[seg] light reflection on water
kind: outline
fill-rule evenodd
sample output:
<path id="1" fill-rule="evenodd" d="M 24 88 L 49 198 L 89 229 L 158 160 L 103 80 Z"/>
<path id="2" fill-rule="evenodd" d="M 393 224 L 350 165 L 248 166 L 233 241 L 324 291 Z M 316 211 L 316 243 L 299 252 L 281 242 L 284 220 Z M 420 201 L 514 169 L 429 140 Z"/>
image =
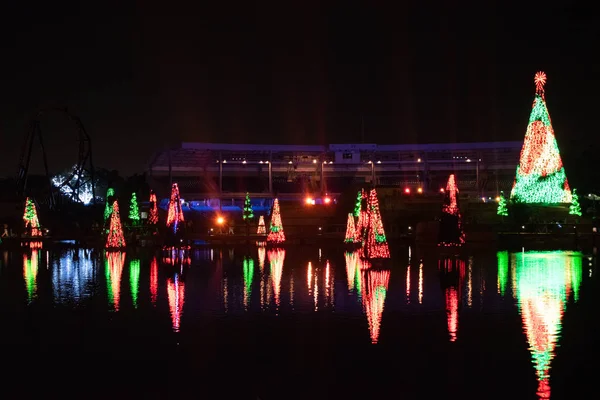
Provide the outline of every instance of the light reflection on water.
<path id="1" fill-rule="evenodd" d="M 179 272 L 175 272 L 172 277 L 168 278 L 167 285 L 168 300 L 172 323 L 173 330 L 179 333 L 185 298 L 185 285 Z"/>
<path id="2" fill-rule="evenodd" d="M 327 318 L 347 318 L 360 326 L 366 343 L 385 345 L 394 339 L 380 334 L 395 324 L 394 315 L 433 315 L 440 320 L 451 347 L 467 339 L 461 320 L 468 314 L 486 312 L 519 313 L 537 377 L 539 398 L 549 398 L 551 366 L 560 340 L 564 313 L 568 311 L 568 302 L 579 302 L 582 279 L 591 279 L 592 264 L 582 272 L 582 253 L 564 252 L 500 252 L 486 256 L 434 257 L 412 249 L 410 256 L 385 267 L 365 261 L 356 253 L 340 250 L 255 247 L 238 251 L 213 249 L 183 253 L 139 254 L 120 252 L 96 252 L 86 249 L 75 249 L 58 252 L 45 249 L 30 248 L 15 256 L 5 251 L 2 256 L 2 273 L 17 263 L 22 271 L 23 298 L 33 305 L 47 297 L 56 304 L 80 306 L 87 300 L 102 304 L 107 311 L 119 311 L 119 315 L 148 312 L 150 308 L 173 328 L 174 332 L 186 332 L 186 326 L 216 315 L 227 318 L 258 313 L 277 318 L 285 315 L 322 313 Z M 52 291 L 38 290 L 45 283 L 51 285 Z M 488 268 L 495 263 L 498 268 Z"/>
<path id="3" fill-rule="evenodd" d="M 105 254 L 105 270 L 109 305 L 113 307 L 114 311 L 119 311 L 121 295 L 121 281 L 125 260 L 125 252 L 115 251 L 107 251 Z"/>
<path id="4" fill-rule="evenodd" d="M 78 303 L 92 295 L 94 290 L 95 270 L 95 260 L 91 249 L 69 249 L 60 253 L 59 258 L 53 258 L 52 267 L 52 282 L 54 297 L 54 301 L 58 304 L 65 304 Z"/>
<path id="5" fill-rule="evenodd" d="M 36 293 L 37 287 L 37 282 L 38 268 L 40 257 L 39 250 L 34 249 L 29 252 L 25 252 L 23 255 L 23 273 L 27 295 L 27 299 L 30 303 L 33 300 Z"/>
<path id="6" fill-rule="evenodd" d="M 552 360 L 555 356 L 556 348 L 561 335 L 563 317 L 569 300 L 578 302 L 582 275 L 582 254 L 577 252 L 518 252 L 510 255 L 511 269 L 516 286 L 513 286 L 513 295 L 516 299 L 523 323 L 523 327 L 529 346 L 538 381 L 537 395 L 541 399 L 550 399 L 550 373 Z M 507 255 L 500 252 L 498 256 L 498 275 L 500 292 L 504 292 L 508 279 Z"/>

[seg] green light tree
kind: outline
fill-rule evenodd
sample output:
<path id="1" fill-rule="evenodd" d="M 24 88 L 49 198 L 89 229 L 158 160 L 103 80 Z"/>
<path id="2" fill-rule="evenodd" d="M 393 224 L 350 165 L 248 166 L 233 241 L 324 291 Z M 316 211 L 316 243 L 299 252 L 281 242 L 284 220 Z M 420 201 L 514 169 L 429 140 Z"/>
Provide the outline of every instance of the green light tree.
<path id="1" fill-rule="evenodd" d="M 246 236 L 250 236 L 249 235 L 250 230 L 249 230 L 251 219 L 252 221 L 254 217 L 254 213 L 252 207 L 250 198 L 249 193 L 246 193 L 243 210 L 243 219 L 246 225 Z"/>
<path id="2" fill-rule="evenodd" d="M 354 217 L 359 217 L 362 205 L 363 194 L 361 189 L 357 195 L 354 212 Z"/>
<path id="3" fill-rule="evenodd" d="M 497 211 L 497 215 L 504 217 L 504 216 L 508 216 L 507 202 L 503 192 L 500 193 Z"/>
<path id="4" fill-rule="evenodd" d="M 580 206 L 576 189 L 573 189 L 572 194 L 572 201 L 570 206 L 569 213 L 570 215 L 574 215 L 580 217 L 582 216 L 581 208 Z"/>
<path id="5" fill-rule="evenodd" d="M 104 225 L 105 233 L 108 233 L 109 229 L 108 227 L 110 216 L 111 218 L 112 212 L 112 206 L 114 201 L 115 193 L 113 188 L 108 188 L 107 191 L 105 199 L 104 221 Z"/>
<path id="6" fill-rule="evenodd" d="M 245 221 L 254 219 L 254 215 L 249 194 L 250 193 L 246 193 L 246 194 L 243 211 L 243 218 Z"/>
<path id="7" fill-rule="evenodd" d="M 139 208 L 135 191 L 132 195 L 130 203 L 129 218 L 133 226 L 138 226 L 140 222 L 140 215 Z"/>

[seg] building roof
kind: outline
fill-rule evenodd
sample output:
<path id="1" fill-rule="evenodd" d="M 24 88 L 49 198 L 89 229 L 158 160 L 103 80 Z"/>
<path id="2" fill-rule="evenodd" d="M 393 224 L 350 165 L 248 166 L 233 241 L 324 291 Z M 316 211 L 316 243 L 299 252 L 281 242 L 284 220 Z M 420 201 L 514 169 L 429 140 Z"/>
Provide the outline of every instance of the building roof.
<path id="1" fill-rule="evenodd" d="M 377 151 L 381 152 L 398 151 L 422 151 L 465 150 L 490 149 L 499 148 L 522 148 L 523 141 L 505 141 L 503 142 L 477 142 L 455 143 L 413 144 L 395 144 L 389 145 L 367 144 L 340 144 L 318 145 L 287 145 L 265 144 L 234 144 L 212 143 L 183 142 L 179 148 L 183 150 L 194 150 L 234 152 L 299 152 L 316 153 L 342 151 Z"/>

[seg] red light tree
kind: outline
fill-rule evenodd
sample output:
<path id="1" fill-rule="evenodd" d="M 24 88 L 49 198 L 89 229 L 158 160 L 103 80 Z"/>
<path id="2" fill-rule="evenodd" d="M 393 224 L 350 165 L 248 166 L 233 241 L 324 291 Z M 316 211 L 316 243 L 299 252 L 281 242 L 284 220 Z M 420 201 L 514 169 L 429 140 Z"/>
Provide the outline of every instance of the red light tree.
<path id="1" fill-rule="evenodd" d="M 459 191 L 457 187 L 454 174 L 450 174 L 445 191 L 444 202 L 442 209 L 442 215 L 440 219 L 439 235 L 438 240 L 438 246 L 461 246 L 465 241 L 465 235 L 462 229 L 462 224 L 460 212 L 458 204 L 458 196 Z"/>
<path id="2" fill-rule="evenodd" d="M 347 226 L 344 243 L 355 243 L 356 239 L 356 232 L 353 213 L 349 213 L 348 215 L 347 222 Z"/>
<path id="3" fill-rule="evenodd" d="M 285 236 L 283 228 L 282 223 L 280 212 L 280 208 L 278 199 L 276 198 L 274 201 L 271 220 L 270 225 L 269 233 L 267 237 L 267 242 L 276 244 L 285 242 Z"/>
<path id="4" fill-rule="evenodd" d="M 177 183 L 173 183 L 172 188 L 171 195 L 168 208 L 167 220 L 166 224 L 168 228 L 170 228 L 175 235 L 180 231 L 181 225 L 184 221 L 184 217 L 183 212 L 181 207 L 181 203 L 179 191 Z"/>
<path id="5" fill-rule="evenodd" d="M 150 201 L 150 206 L 148 219 L 148 223 L 152 225 L 156 225 L 158 222 L 158 212 L 157 199 L 156 195 L 154 191 L 151 191 L 150 196 L 149 203 Z"/>
<path id="6" fill-rule="evenodd" d="M 125 238 L 124 237 L 120 218 L 118 202 L 114 201 L 111 214 L 109 230 L 106 243 L 106 248 L 113 249 L 122 248 L 126 246 Z"/>
<path id="7" fill-rule="evenodd" d="M 363 242 L 363 257 L 367 259 L 390 258 L 389 248 L 387 242 L 379 209 L 379 205 L 376 191 L 375 189 L 371 189 L 367 203 L 367 224 L 365 235 L 365 239 Z"/>

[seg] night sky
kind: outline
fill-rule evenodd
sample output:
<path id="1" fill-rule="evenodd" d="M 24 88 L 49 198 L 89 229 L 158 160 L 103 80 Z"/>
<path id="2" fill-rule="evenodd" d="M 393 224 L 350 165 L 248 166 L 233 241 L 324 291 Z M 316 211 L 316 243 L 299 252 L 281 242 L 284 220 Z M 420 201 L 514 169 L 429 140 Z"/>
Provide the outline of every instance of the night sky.
<path id="1" fill-rule="evenodd" d="M 124 6 L 125 2 L 99 2 L 71 7 L 6 0 L 0 8 L 2 61 L 0 124 L 0 176 L 14 176 L 29 122 L 40 107 L 66 106 L 81 119 L 93 141 L 95 166 L 120 170 L 122 175 L 143 171 L 153 153 L 163 147 L 185 141 L 306 144 L 361 143 L 361 120 L 364 116 L 364 141 L 372 143 L 424 143 L 461 141 L 522 140 L 534 96 L 533 76 L 538 69 L 547 72 L 546 100 L 570 181 L 577 180 L 583 168 L 575 164 L 585 150 L 596 158 L 600 141 L 595 120 L 598 113 L 598 58 L 600 21 L 597 11 L 555 2 L 535 2 L 536 8 L 502 8 L 477 2 L 459 8 L 422 1 L 420 6 L 388 6 L 386 2 L 327 2 L 327 7 L 310 1 L 293 8 L 282 2 L 240 7 L 235 3 L 177 8 L 169 2 L 140 2 Z M 58 114 L 41 120 L 52 171 L 77 161 L 75 127 Z"/>

